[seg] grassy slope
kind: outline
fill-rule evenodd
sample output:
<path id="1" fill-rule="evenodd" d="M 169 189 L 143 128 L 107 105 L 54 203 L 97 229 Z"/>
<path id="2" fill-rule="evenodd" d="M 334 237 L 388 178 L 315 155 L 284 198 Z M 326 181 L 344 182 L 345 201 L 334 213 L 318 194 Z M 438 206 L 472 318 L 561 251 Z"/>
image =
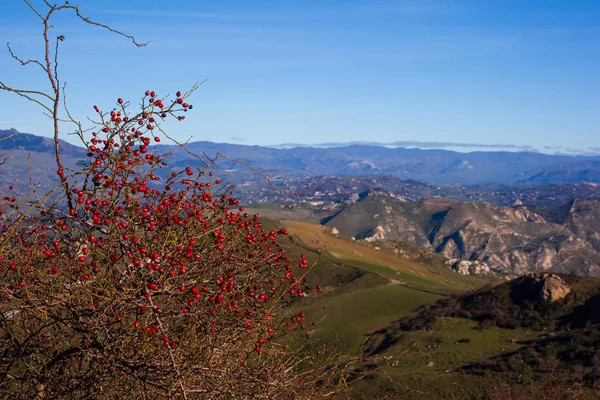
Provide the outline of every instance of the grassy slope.
<path id="1" fill-rule="evenodd" d="M 462 366 L 509 351 L 517 350 L 521 345 L 518 341 L 534 339 L 539 334 L 525 329 L 506 329 L 494 327 L 484 330 L 476 330 L 477 322 L 461 318 L 439 318 L 432 330 L 424 331 L 406 332 L 394 346 L 389 349 L 389 356 L 398 357 L 386 371 L 393 380 L 400 383 L 408 392 L 403 398 L 425 399 L 444 398 L 469 399 L 482 394 L 486 389 L 503 384 L 501 376 L 478 377 L 458 371 Z M 358 398 L 369 398 L 374 392 L 381 396 L 402 392 L 402 388 L 380 373 L 376 373 L 373 379 L 368 379 L 355 385 L 355 393 Z"/>
<path id="2" fill-rule="evenodd" d="M 556 336 L 556 349 L 579 351 L 582 359 L 581 345 L 593 358 L 595 342 L 593 330 L 587 331 L 577 337 L 573 330 L 567 332 L 559 322 L 572 321 L 573 328 L 584 324 L 584 319 L 590 319 L 593 323 L 597 322 L 597 306 L 600 302 L 598 279 L 562 276 L 572 288 L 572 293 L 563 301 L 551 304 L 544 303 L 538 300 L 529 300 L 528 281 L 524 278 L 463 296 L 452 302 L 444 300 L 421 309 L 403 321 L 434 321 L 429 330 L 412 330 L 411 323 L 397 322 L 373 335 L 366 348 L 383 358 L 386 354 L 397 355 L 410 348 L 398 361 L 398 365 L 385 369 L 389 376 L 414 390 L 407 398 L 475 398 L 496 387 L 505 386 L 509 383 L 523 382 L 527 384 L 540 379 L 548 379 L 538 362 L 546 347 L 534 345 Z M 374 379 L 362 382 L 355 388 L 357 397 L 368 398 L 367 394 L 376 390 L 378 394 L 395 393 L 399 389 L 381 374 Z M 581 382 L 582 374 L 570 372 L 562 367 L 563 378 Z M 547 362 L 552 365 L 550 369 L 558 374 L 561 354 Z M 448 316 L 452 314 L 460 314 L 461 309 L 469 314 L 471 319 Z M 510 358 L 517 360 L 517 365 L 513 365 L 507 355 L 518 354 Z M 560 332 L 570 338 L 565 341 L 559 340 Z M 538 347 L 538 353 L 532 352 L 532 347 Z M 522 361 L 529 358 L 530 366 Z M 490 359 L 499 361 L 490 364 Z M 460 369 L 471 364 L 471 368 Z"/>
<path id="3" fill-rule="evenodd" d="M 443 268 L 429 267 L 399 258 L 393 254 L 331 234 L 330 228 L 303 222 L 284 221 L 273 224 L 285 226 L 296 239 L 290 239 L 291 253 L 306 253 L 310 262 L 317 261 L 318 266 L 308 274 L 310 282 L 323 284 L 323 294 L 302 299 L 301 304 L 308 316 L 313 314 L 313 321 L 320 321 L 315 327 L 307 326 L 315 338 L 323 339 L 328 346 L 335 346 L 342 351 L 357 350 L 366 338 L 371 338 L 365 345 L 367 350 L 380 345 L 386 338 L 373 333 L 408 315 L 419 306 L 431 303 L 451 293 L 459 293 L 483 286 L 487 282 L 480 279 L 461 276 Z M 518 326 L 514 329 L 493 326 L 477 330 L 478 322 L 470 319 L 442 315 L 437 318 L 431 330 L 402 332 L 397 330 L 392 342 L 383 344 L 376 355 L 380 362 L 392 362 L 392 366 L 385 369 L 387 375 L 377 372 L 354 384 L 354 398 L 413 398 L 418 399 L 449 398 L 460 399 L 477 398 L 492 388 L 505 386 L 516 377 L 497 373 L 475 375 L 462 371 L 461 367 L 523 348 L 523 342 L 539 339 L 551 329 L 551 324 L 543 323 L 546 328 L 544 332 Z M 598 280 L 568 278 L 577 296 L 565 304 L 565 312 L 582 304 L 598 286 Z M 476 307 L 490 308 L 489 300 L 507 312 L 514 307 L 511 303 L 509 290 L 503 285 L 493 289 L 474 303 Z M 548 320 L 555 320 L 561 312 L 550 312 L 556 307 L 534 311 L 548 313 Z M 517 374 L 518 381 L 530 382 L 534 375 Z"/>
<path id="4" fill-rule="evenodd" d="M 303 310 L 309 315 L 315 315 L 314 319 L 319 320 L 321 316 L 326 317 L 316 325 L 316 330 L 313 337 L 334 345 L 341 351 L 356 351 L 370 332 L 385 326 L 394 320 L 404 316 L 420 305 L 434 301 L 440 298 L 438 295 L 417 290 L 395 284 L 397 285 L 382 285 L 323 299 L 306 306 Z"/>
<path id="5" fill-rule="evenodd" d="M 330 228 L 304 222 L 292 221 L 282 221 L 281 223 L 293 234 L 308 246 L 316 250 L 325 250 L 334 257 L 347 262 L 353 265 L 393 280 L 399 281 L 414 288 L 442 293 L 460 292 L 481 286 L 486 282 L 478 278 L 461 276 L 448 269 L 433 269 L 365 245 L 330 234 Z"/>
<path id="6" fill-rule="evenodd" d="M 268 221 L 267 228 L 280 224 L 286 227 L 294 237 L 289 244 L 291 253 L 305 253 L 310 262 L 317 262 L 317 267 L 308 274 L 311 284 L 323 284 L 323 294 L 302 299 L 303 309 L 313 322 L 318 322 L 314 327 L 309 323 L 307 327 L 315 339 L 322 339 L 328 346 L 344 352 L 357 350 L 372 333 L 409 314 L 419 306 L 431 303 L 443 297 L 443 293 L 458 293 L 482 286 L 486 281 L 475 278 L 461 276 L 451 271 L 424 266 L 330 233 L 330 228 L 302 222 L 286 221 L 276 222 Z M 470 363 L 519 347 L 511 340 L 533 338 L 525 329 L 521 332 L 498 328 L 482 331 L 474 331 L 475 322 L 456 318 L 441 318 L 434 330 L 425 332 L 410 332 L 391 348 L 389 355 L 397 355 L 409 349 L 395 366 L 386 369 L 387 374 L 401 384 L 394 384 L 383 374 L 377 373 L 355 384 L 355 397 L 372 399 L 384 396 L 425 398 L 438 397 L 447 392 L 460 395 L 479 391 L 471 376 L 452 371 L 466 363 Z M 471 338 L 471 344 L 455 344 L 459 339 Z M 490 380 L 485 380 L 482 385 L 489 385 Z M 426 366 L 433 361 L 434 367 Z M 405 393 L 407 387 L 412 391 Z"/>
<path id="7" fill-rule="evenodd" d="M 483 285 L 486 282 L 479 279 L 461 276 L 451 271 L 433 269 L 336 235 L 331 235 L 329 228 L 313 224 L 294 221 L 277 222 L 289 230 L 293 238 L 289 243 L 291 253 L 305 253 L 310 263 L 316 262 L 317 266 L 309 272 L 308 277 L 310 283 L 314 285 L 319 284 L 323 285 L 323 294 L 304 298 L 301 303 L 304 311 L 315 321 L 320 320 L 314 329 L 309 326 L 307 330 L 314 330 L 313 337 L 321 339 L 343 351 L 356 351 L 369 334 L 408 314 L 419 306 L 442 298 L 443 294 L 461 292 Z M 273 227 L 274 221 L 266 222 L 268 228 Z"/>

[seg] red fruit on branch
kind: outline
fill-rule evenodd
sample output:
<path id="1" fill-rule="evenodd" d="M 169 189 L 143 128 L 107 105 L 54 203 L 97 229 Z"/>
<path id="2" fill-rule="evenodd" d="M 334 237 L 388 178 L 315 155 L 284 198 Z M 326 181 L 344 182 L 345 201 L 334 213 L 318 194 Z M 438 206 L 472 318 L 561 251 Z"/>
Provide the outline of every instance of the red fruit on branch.
<path id="1" fill-rule="evenodd" d="M 162 139 L 153 132 L 163 132 L 162 118 L 186 119 L 182 114 L 190 108 L 179 91 L 175 98 L 158 99 L 155 92 L 147 91 L 138 111 L 131 111 L 132 103 L 117 98 L 118 107 L 111 112 L 95 116 L 99 123 L 86 146 L 88 160 L 79 170 L 57 166 L 61 188 L 66 187 L 73 201 L 58 195 L 56 206 L 36 205 L 40 214 L 11 225 L 7 219 L 2 232 L 13 230 L 0 259 L 0 298 L 24 310 L 13 322 L 22 342 L 40 343 L 34 358 L 23 352 L 15 365 L 45 365 L 37 370 L 24 368 L 18 380 L 31 399 L 39 395 L 39 386 L 27 383 L 42 379 L 49 398 L 64 388 L 67 398 L 102 390 L 111 398 L 141 398 L 151 386 L 156 398 L 179 397 L 171 388 L 211 388 L 216 380 L 230 393 L 264 393 L 267 398 L 292 398 L 301 392 L 307 398 L 321 398 L 311 393 L 326 393 L 321 366 L 310 359 L 300 360 L 306 353 L 300 343 L 294 351 L 282 352 L 281 340 L 303 328 L 304 313 L 286 314 L 297 305 L 292 301 L 309 291 L 305 276 L 293 277 L 292 266 L 308 267 L 307 255 L 303 254 L 299 260 L 290 259 L 277 237 L 289 233 L 284 229 L 266 230 L 257 214 L 249 216 L 233 193 L 234 185 L 225 185 L 204 165 L 180 167 L 157 145 Z M 76 345 L 77 351 L 54 365 L 52 359 Z M 215 366 L 210 374 L 198 373 L 197 365 Z M 113 378 L 124 374 L 123 368 L 129 378 L 126 385 Z M 297 378 L 301 372 L 311 383 L 301 385 Z M 11 345 L 8 340 L 0 350 L 5 355 Z M 222 393 L 207 393 L 207 397 L 218 398 Z M 31 230 L 18 230 L 31 221 Z M 53 340 L 39 340 L 45 334 Z M 36 332 L 28 340 L 27 332 Z"/>

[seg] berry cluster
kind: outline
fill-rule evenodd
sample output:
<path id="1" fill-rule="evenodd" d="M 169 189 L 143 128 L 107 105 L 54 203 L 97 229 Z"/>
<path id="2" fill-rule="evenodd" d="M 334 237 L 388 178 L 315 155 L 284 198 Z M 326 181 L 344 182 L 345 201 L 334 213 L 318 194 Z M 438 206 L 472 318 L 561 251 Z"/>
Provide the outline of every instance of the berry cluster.
<path id="1" fill-rule="evenodd" d="M 289 302 L 311 291 L 304 277 L 309 263 L 304 254 L 296 264 L 277 240 L 289 233 L 284 229 L 266 229 L 257 215 L 248 214 L 233 195 L 233 187 L 215 178 L 208 168 L 171 168 L 168 162 L 170 154 L 161 154 L 151 146 L 165 136 L 159 124 L 167 118 L 184 119 L 184 113 L 193 108 L 179 91 L 172 101 L 148 90 L 142 99 L 140 112 L 129 113 L 130 103 L 119 97 L 113 110 L 105 112 L 95 105 L 98 126 L 87 143 L 89 162 L 79 171 L 58 170 L 57 175 L 71 183 L 72 206 L 37 204 L 39 215 L 30 211 L 6 217 L 0 238 L 0 301 L 3 313 L 11 310 L 20 313 L 0 335 L 18 335 L 29 344 L 12 355 L 23 367 L 23 376 L 38 373 L 40 364 L 57 376 L 53 388 L 69 387 L 76 392 L 91 384 L 80 378 L 87 374 L 122 375 L 124 384 L 114 384 L 125 393 L 134 393 L 142 385 L 185 385 L 186 390 L 216 393 L 225 381 L 237 390 L 251 382 L 267 391 L 314 391 L 318 389 L 309 378 L 318 379 L 317 366 L 322 365 L 323 350 L 308 357 L 301 348 L 289 346 L 288 341 L 304 329 L 305 313 L 293 313 Z M 55 361 L 56 351 L 68 351 L 69 343 L 78 343 L 71 356 Z M 237 375 L 253 376 L 240 383 L 230 378 Z M 3 210 L 16 199 L 4 197 Z M 209 369 L 195 374 L 200 365 Z M 36 348 L 35 354 L 27 350 L 28 345 Z M 302 369 L 296 360 L 303 356 Z"/>

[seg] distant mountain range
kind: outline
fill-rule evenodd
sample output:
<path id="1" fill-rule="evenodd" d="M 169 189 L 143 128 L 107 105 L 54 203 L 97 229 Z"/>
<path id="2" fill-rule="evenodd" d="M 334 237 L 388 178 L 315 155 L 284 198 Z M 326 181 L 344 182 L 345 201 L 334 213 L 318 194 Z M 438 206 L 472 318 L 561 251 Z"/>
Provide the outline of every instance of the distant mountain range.
<path id="1" fill-rule="evenodd" d="M 281 149 L 266 147 L 198 141 L 186 145 L 191 152 L 213 156 L 220 153 L 244 162 L 272 176 L 305 177 L 324 175 L 372 175 L 376 176 L 391 175 L 406 180 L 410 179 L 436 185 L 517 184 L 541 184 L 548 183 L 563 184 L 587 182 L 600 183 L 600 156 L 581 156 L 551 155 L 523 152 L 479 152 L 463 153 L 445 150 L 428 150 L 400 148 L 387 148 L 382 146 L 360 145 L 324 148 L 300 147 Z M 13 134 L 9 140 L 0 140 L 0 151 L 12 150 L 46 154 L 54 152 L 51 139 L 11 130 L 0 130 L 0 138 Z M 64 156 L 72 162 L 84 157 L 85 149 L 60 141 Z M 200 165 L 199 161 L 181 150 L 174 155 L 171 162 L 175 165 Z M 228 162 L 217 163 L 215 168 L 223 170 L 242 169 L 239 165 Z M 157 150 L 162 152 L 175 147 L 171 145 L 156 145 Z"/>
<path id="2" fill-rule="evenodd" d="M 265 147 L 207 142 L 194 142 L 187 146 L 192 152 L 212 154 L 220 153 L 250 164 L 264 172 L 293 174 L 306 176 L 329 175 L 393 175 L 403 179 L 410 179 L 437 185 L 512 184 L 576 183 L 587 182 L 600 183 L 600 156 L 581 156 L 551 155 L 523 152 L 479 152 L 463 153 L 445 150 L 429 150 L 398 148 L 388 148 L 381 146 L 357 145 L 324 148 L 300 147 L 285 149 L 277 149 Z M 190 157 L 186 154 L 180 153 L 178 157 L 185 159 Z"/>

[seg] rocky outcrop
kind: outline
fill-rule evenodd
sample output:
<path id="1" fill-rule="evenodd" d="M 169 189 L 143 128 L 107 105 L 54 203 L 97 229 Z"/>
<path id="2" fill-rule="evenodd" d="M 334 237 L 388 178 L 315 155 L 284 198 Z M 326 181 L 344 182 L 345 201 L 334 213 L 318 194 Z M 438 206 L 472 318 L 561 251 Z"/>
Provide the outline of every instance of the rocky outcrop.
<path id="1" fill-rule="evenodd" d="M 544 274 L 542 278 L 542 283 L 540 293 L 540 299 L 547 302 L 555 302 L 563 299 L 571 292 L 571 288 L 564 281 L 560 276 L 552 274 L 548 275 Z"/>
<path id="2" fill-rule="evenodd" d="M 537 291 L 537 295 L 540 300 L 546 302 L 555 302 L 563 300 L 571 292 L 571 288 L 560 275 L 552 274 L 545 274 L 527 273 L 524 277 L 525 280 L 534 291 Z"/>
<path id="3" fill-rule="evenodd" d="M 336 225 L 342 234 L 368 240 L 388 240 L 426 247 L 451 259 L 478 261 L 487 265 L 491 271 L 511 276 L 517 276 L 531 271 L 568 273 L 573 272 L 585 276 L 600 276 L 600 202 L 588 201 L 574 201 L 553 213 L 539 214 L 517 202 L 514 207 L 503 207 L 481 202 L 467 203 L 449 199 L 436 198 L 407 202 L 401 202 L 389 197 L 379 195 L 359 201 L 336 215 L 327 225 Z"/>
<path id="4" fill-rule="evenodd" d="M 475 261 L 454 259 L 449 259 L 446 263 L 451 269 L 462 275 L 470 275 L 481 276 L 492 275 L 494 274 L 490 269 L 488 265 L 484 263 L 479 261 Z"/>
<path id="5" fill-rule="evenodd" d="M 600 252 L 600 202 L 592 201 L 574 200 L 571 204 L 565 225 L 579 237 L 587 240 L 596 250 Z"/>
<path id="6" fill-rule="evenodd" d="M 385 227 L 384 229 L 381 225 L 377 226 L 377 227 L 367 234 L 365 240 L 370 242 L 373 241 L 382 241 L 387 239 Z"/>
<path id="7" fill-rule="evenodd" d="M 547 271 L 566 272 L 576 270 L 585 276 L 600 265 L 600 255 L 589 242 L 578 237 L 565 226 L 548 222 L 541 216 L 522 206 L 514 208 L 496 206 L 484 203 L 465 203 L 455 202 L 445 211 L 430 214 L 431 224 L 423 226 L 434 249 L 450 259 L 462 259 L 479 261 L 488 265 L 491 270 L 509 275 L 515 276 L 531 271 L 543 272 Z M 423 203 L 436 203 L 431 200 L 424 200 Z"/>

